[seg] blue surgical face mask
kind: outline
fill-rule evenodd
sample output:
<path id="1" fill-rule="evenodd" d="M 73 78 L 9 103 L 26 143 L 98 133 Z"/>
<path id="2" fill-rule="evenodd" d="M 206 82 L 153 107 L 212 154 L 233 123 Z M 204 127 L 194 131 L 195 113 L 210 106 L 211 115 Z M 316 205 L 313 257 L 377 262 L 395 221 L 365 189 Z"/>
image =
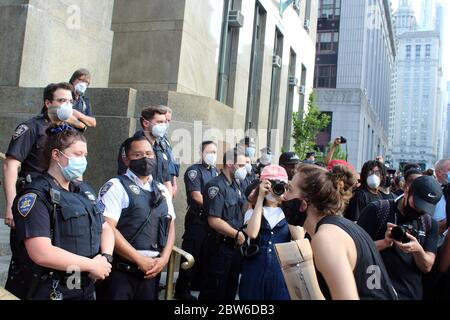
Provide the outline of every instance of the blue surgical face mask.
<path id="1" fill-rule="evenodd" d="M 66 167 L 63 167 L 58 163 L 61 169 L 61 171 L 64 177 L 67 181 L 71 181 L 76 179 L 82 176 L 85 171 L 87 166 L 87 162 L 86 157 L 70 157 L 66 156 L 63 152 L 59 152 L 68 159 L 68 163 Z"/>
<path id="2" fill-rule="evenodd" d="M 164 123 L 159 123 L 161 124 L 154 125 L 152 128 L 152 135 L 157 138 L 163 138 L 167 131 L 167 125 Z"/>
<path id="3" fill-rule="evenodd" d="M 450 172 L 448 172 L 447 175 L 447 183 L 450 183 Z"/>
<path id="4" fill-rule="evenodd" d="M 246 150 L 246 156 L 251 157 L 249 158 L 253 158 L 255 155 L 256 149 L 252 147 L 247 147 Z"/>
<path id="5" fill-rule="evenodd" d="M 83 82 L 79 82 L 75 87 L 74 90 L 75 88 L 76 93 L 82 96 L 83 95 L 84 95 L 87 89 L 87 84 Z"/>

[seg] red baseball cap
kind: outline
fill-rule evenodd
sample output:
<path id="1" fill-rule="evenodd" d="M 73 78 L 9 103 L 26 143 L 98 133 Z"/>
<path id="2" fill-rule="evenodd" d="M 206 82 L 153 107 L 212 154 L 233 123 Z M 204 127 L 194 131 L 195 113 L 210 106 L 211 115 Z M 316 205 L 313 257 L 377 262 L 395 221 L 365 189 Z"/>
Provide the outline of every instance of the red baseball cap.
<path id="1" fill-rule="evenodd" d="M 265 167 L 264 167 L 263 171 L 262 171 L 260 176 L 260 180 L 280 180 L 285 182 L 288 183 L 288 176 L 286 171 L 283 167 L 276 165 L 270 165 Z"/>
<path id="2" fill-rule="evenodd" d="M 330 170 L 335 166 L 338 165 L 342 165 L 347 167 L 353 171 L 356 172 L 355 168 L 349 163 L 343 160 L 333 160 L 329 162 L 327 166 L 327 169 Z"/>

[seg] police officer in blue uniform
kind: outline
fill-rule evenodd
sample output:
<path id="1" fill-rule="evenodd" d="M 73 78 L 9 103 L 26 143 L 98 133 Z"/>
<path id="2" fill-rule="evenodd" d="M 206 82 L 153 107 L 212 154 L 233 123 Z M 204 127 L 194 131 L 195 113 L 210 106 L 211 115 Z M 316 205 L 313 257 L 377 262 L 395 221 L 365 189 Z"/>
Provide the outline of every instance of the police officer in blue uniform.
<path id="1" fill-rule="evenodd" d="M 203 208 L 204 202 L 202 192 L 207 183 L 218 175 L 217 170 L 215 166 L 217 157 L 217 145 L 212 141 L 204 141 L 201 145 L 201 162 L 188 167 L 185 173 L 184 178 L 188 208 L 185 218 L 185 231 L 183 235 L 182 249 L 192 254 L 195 260 L 195 264 L 191 269 L 185 270 L 180 267 L 184 259 L 181 259 L 179 273 L 175 289 L 175 298 L 181 300 L 195 300 L 196 298 L 191 295 L 190 289 L 198 288 L 202 274 L 201 266 L 202 264 L 202 255 L 204 251 L 207 232 L 207 220 Z"/>
<path id="2" fill-rule="evenodd" d="M 173 193 L 173 197 L 175 197 L 178 189 L 177 184 L 177 178 L 179 175 L 180 165 L 176 160 L 173 154 L 172 146 L 168 137 L 168 131 L 172 120 L 173 112 L 171 108 L 167 107 L 166 106 L 167 110 L 166 116 L 167 124 L 167 131 L 162 140 L 166 145 L 165 147 L 165 151 L 166 149 L 169 160 L 169 173 L 171 177 Z"/>
<path id="3" fill-rule="evenodd" d="M 203 194 L 204 204 L 204 212 L 207 216 L 208 222 L 208 236 L 205 254 L 204 275 L 200 291 L 199 300 L 234 300 L 237 291 L 238 281 L 242 258 L 239 248 L 245 241 L 245 237 L 242 231 L 244 217 L 243 213 L 246 209 L 241 192 L 234 180 L 244 180 L 246 176 L 245 161 L 245 155 L 238 153 L 238 149 L 232 149 L 225 153 L 223 161 L 224 165 L 221 174 L 206 184 Z"/>
<path id="4" fill-rule="evenodd" d="M 157 300 L 160 273 L 169 260 L 175 239 L 175 230 L 174 223 L 175 215 L 170 195 L 166 187 L 152 178 L 153 169 L 156 164 L 154 153 L 150 144 L 145 136 L 128 138 L 124 145 L 126 157 L 125 162 L 128 168 L 125 174 L 109 180 L 100 190 L 98 204 L 106 220 L 114 230 L 115 242 L 113 270 L 109 278 L 97 286 L 97 298 L 103 300 Z"/>
<path id="5" fill-rule="evenodd" d="M 6 159 L 3 166 L 3 173 L 4 181 L 3 186 L 5 194 L 5 225 L 14 226 L 12 211 L 12 204 L 17 192 L 16 186 L 19 189 L 46 170 L 43 159 L 43 150 L 46 137 L 45 131 L 50 124 L 58 124 L 65 120 L 69 119 L 71 115 L 72 91 L 72 86 L 67 83 L 49 84 L 44 90 L 43 101 L 44 105 L 40 114 L 18 125 L 10 141 L 6 154 Z"/>
<path id="6" fill-rule="evenodd" d="M 89 86 L 91 81 L 91 77 L 90 72 L 86 69 L 82 68 L 75 71 L 71 77 L 69 82 L 73 87 L 73 97 L 74 101 L 73 110 L 74 108 L 73 117 L 68 122 L 70 125 L 80 130 L 84 130 L 88 127 L 92 128 L 96 127 L 96 120 L 92 111 L 90 100 L 85 95 L 86 91 Z"/>
<path id="7" fill-rule="evenodd" d="M 167 121 L 166 117 L 167 111 L 167 107 L 163 106 L 152 106 L 144 108 L 141 112 L 140 124 L 143 129 L 135 133 L 133 137 L 146 137 L 152 146 L 156 161 L 156 164 L 152 173 L 152 177 L 157 181 L 163 184 L 168 190 L 171 195 L 173 195 L 172 184 L 172 178 L 170 174 L 169 167 L 170 157 L 167 151 L 167 146 L 163 139 L 163 138 L 167 131 Z M 127 171 L 127 167 L 125 164 L 126 155 L 125 153 L 124 142 L 120 148 L 118 159 L 118 174 L 121 175 Z"/>
<path id="8" fill-rule="evenodd" d="M 87 152 L 86 141 L 83 135 L 66 124 L 48 129 L 48 138 L 44 147 L 45 161 L 48 170 L 23 188 L 14 200 L 13 211 L 19 248 L 11 263 L 9 276 L 6 285 L 7 290 L 22 299 L 54 300 L 87 299 L 94 299 L 94 281 L 108 276 L 111 270 L 110 258 L 114 247 L 114 237 L 111 228 L 105 223 L 101 214 L 96 205 L 96 198 L 91 188 L 84 183 L 74 180 L 82 175 L 87 165 L 86 156 Z"/>

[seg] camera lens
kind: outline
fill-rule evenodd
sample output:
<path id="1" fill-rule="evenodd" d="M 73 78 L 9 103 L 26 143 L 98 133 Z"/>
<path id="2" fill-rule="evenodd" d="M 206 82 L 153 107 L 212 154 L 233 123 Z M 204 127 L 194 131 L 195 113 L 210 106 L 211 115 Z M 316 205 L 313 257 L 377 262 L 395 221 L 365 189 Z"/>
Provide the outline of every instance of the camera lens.
<path id="1" fill-rule="evenodd" d="M 340 139 L 341 144 L 345 144 L 347 141 L 345 137 L 341 136 Z"/>
<path id="2" fill-rule="evenodd" d="M 405 243 L 409 242 L 409 239 L 407 238 L 405 229 L 399 226 L 395 226 L 391 231 L 391 237 L 395 240 L 400 242 Z"/>
<path id="3" fill-rule="evenodd" d="M 278 196 L 280 196 L 284 194 L 286 189 L 286 183 L 282 181 L 271 181 L 271 185 L 273 193 Z"/>

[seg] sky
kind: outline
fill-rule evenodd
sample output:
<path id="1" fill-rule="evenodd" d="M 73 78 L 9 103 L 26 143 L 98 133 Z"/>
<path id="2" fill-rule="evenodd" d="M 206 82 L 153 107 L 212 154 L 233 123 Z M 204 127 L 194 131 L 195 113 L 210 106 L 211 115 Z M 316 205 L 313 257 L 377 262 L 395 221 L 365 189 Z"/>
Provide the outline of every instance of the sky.
<path id="1" fill-rule="evenodd" d="M 445 57 L 448 57 L 450 53 L 450 32 L 446 31 L 445 37 L 443 41 L 444 50 L 443 55 L 443 59 L 444 77 L 445 81 L 450 81 L 450 61 Z M 447 9 L 446 16 L 444 20 L 446 24 L 444 27 L 444 30 L 450 30 L 450 0 L 433 0 L 437 3 L 441 3 L 446 5 Z M 416 18 L 420 24 L 421 0 L 411 0 L 412 7 L 416 14 Z M 399 0 L 391 0 L 392 5 L 394 13 L 398 7 Z"/>

